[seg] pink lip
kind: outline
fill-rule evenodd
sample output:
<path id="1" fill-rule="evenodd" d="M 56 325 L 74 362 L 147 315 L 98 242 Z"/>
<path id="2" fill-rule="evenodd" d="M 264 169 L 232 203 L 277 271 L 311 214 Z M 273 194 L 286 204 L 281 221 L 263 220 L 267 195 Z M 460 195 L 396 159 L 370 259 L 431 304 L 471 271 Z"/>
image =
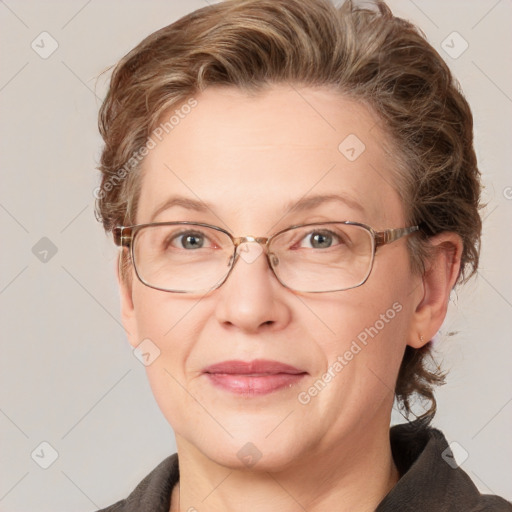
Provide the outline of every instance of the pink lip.
<path id="1" fill-rule="evenodd" d="M 258 395 L 270 393 L 284 387 L 289 387 L 303 378 L 308 373 L 292 366 L 275 361 L 267 360 L 255 360 L 248 362 L 234 360 L 230 360 L 209 366 L 203 370 L 212 384 L 234 393 L 241 394 Z"/>

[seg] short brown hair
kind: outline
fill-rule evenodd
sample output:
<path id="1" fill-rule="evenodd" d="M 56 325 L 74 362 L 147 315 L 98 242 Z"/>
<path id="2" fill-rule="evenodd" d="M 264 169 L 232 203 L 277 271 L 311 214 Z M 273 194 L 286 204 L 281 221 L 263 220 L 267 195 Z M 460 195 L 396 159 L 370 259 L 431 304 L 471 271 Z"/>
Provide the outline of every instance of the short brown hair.
<path id="1" fill-rule="evenodd" d="M 120 60 L 113 71 L 108 92 L 99 114 L 99 129 L 105 143 L 99 167 L 103 177 L 97 193 L 97 215 L 108 232 L 118 225 L 129 225 L 135 222 L 140 186 L 141 151 L 166 112 L 181 105 L 210 85 L 232 86 L 247 91 L 257 91 L 273 84 L 286 83 L 304 86 L 327 86 L 369 106 L 381 119 L 393 145 L 398 171 L 396 187 L 403 201 L 408 224 L 421 224 L 421 235 L 410 237 L 411 265 L 421 273 L 428 254 L 428 237 L 446 231 L 458 233 L 464 241 L 459 282 L 475 273 L 478 264 L 481 226 L 480 207 L 480 176 L 473 147 L 473 123 L 470 108 L 444 61 L 414 25 L 393 15 L 384 2 L 376 0 L 374 9 L 358 8 L 349 0 L 338 9 L 327 0 L 227 0 L 196 11 L 150 35 Z M 396 383 L 395 396 L 407 413 L 411 413 L 410 400 L 415 393 L 431 403 L 424 416 L 431 418 L 437 409 L 432 387 L 444 381 L 438 368 L 431 368 L 427 363 L 431 350 L 430 343 L 420 349 L 407 347 Z"/>

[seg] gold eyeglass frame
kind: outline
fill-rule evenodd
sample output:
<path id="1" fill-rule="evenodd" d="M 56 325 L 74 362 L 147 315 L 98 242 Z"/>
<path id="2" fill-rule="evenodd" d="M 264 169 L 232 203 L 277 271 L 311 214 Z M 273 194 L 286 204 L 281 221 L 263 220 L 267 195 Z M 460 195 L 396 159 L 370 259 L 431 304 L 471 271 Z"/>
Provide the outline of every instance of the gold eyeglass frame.
<path id="1" fill-rule="evenodd" d="M 247 236 L 235 237 L 228 231 L 220 227 L 206 223 L 186 221 L 176 221 L 174 222 L 162 222 L 150 223 L 127 226 L 117 226 L 112 229 L 114 243 L 118 246 L 128 248 L 137 278 L 145 285 L 151 288 L 171 293 L 200 293 L 200 291 L 171 290 L 154 286 L 143 280 L 138 271 L 134 255 L 133 243 L 136 233 L 145 227 L 171 225 L 187 225 L 204 227 L 216 230 L 223 233 L 229 237 L 233 244 L 233 253 L 229 270 L 221 280 L 207 291 L 208 292 L 218 288 L 226 281 L 233 269 L 238 259 L 238 247 L 244 243 L 253 242 L 263 245 L 268 264 L 274 275 L 281 285 L 293 291 L 304 293 L 327 293 L 352 289 L 361 286 L 368 280 L 373 268 L 376 252 L 379 247 L 392 243 L 420 229 L 418 225 L 401 228 L 391 228 L 381 231 L 377 231 L 370 226 L 362 223 L 350 221 L 332 221 L 301 224 L 290 226 L 279 231 L 268 237 L 261 237 Z M 324 226 L 332 224 L 340 224 L 357 226 L 364 229 L 372 236 L 372 251 L 371 262 L 365 278 L 359 283 L 350 287 L 333 290 L 319 291 L 296 290 L 283 283 L 277 274 L 270 258 L 269 248 L 272 240 L 283 233 L 298 228 L 314 226 Z"/>

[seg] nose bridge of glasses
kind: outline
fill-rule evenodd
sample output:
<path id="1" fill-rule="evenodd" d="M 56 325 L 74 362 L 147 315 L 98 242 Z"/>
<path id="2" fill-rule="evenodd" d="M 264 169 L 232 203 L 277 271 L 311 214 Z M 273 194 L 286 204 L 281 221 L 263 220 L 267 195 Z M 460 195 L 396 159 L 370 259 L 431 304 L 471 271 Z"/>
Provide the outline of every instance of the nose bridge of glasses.
<path id="1" fill-rule="evenodd" d="M 262 245 L 266 245 L 269 239 L 270 238 L 263 237 L 243 236 L 241 237 L 237 237 L 233 238 L 234 245 L 238 248 L 241 244 L 249 243 L 253 242 Z"/>
<path id="2" fill-rule="evenodd" d="M 261 255 L 264 250 L 264 245 L 265 247 L 269 238 L 261 237 L 246 236 L 242 237 L 234 238 L 234 242 L 237 254 L 247 263 L 252 263 Z"/>

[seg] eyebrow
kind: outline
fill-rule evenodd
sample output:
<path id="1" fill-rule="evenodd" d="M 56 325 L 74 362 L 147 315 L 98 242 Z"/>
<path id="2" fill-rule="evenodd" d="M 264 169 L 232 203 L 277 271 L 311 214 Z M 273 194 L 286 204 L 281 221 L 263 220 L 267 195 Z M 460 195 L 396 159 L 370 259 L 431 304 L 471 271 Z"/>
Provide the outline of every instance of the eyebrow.
<path id="1" fill-rule="evenodd" d="M 298 202 L 291 201 L 286 204 L 284 208 L 287 212 L 302 211 L 313 209 L 327 202 L 337 201 L 342 203 L 349 207 L 362 213 L 366 213 L 364 207 L 359 203 L 353 199 L 345 195 L 337 194 L 322 194 L 320 195 L 315 195 L 301 198 Z"/>
<path id="2" fill-rule="evenodd" d="M 149 222 L 153 222 L 153 221 L 159 214 L 168 209 L 178 206 L 183 208 L 200 212 L 204 212 L 211 211 L 212 207 L 206 203 L 202 201 L 195 200 L 184 196 L 173 196 L 160 205 L 151 216 Z"/>
<path id="3" fill-rule="evenodd" d="M 338 194 L 324 194 L 304 197 L 297 201 L 289 201 L 283 208 L 286 214 L 305 211 L 313 209 L 327 202 L 335 201 L 340 202 L 362 213 L 366 213 L 362 205 L 353 199 L 347 196 Z M 176 206 L 202 213 L 210 212 L 214 212 L 214 206 L 207 203 L 183 196 L 172 196 L 159 206 L 152 215 L 149 222 L 152 222 L 162 212 Z"/>

